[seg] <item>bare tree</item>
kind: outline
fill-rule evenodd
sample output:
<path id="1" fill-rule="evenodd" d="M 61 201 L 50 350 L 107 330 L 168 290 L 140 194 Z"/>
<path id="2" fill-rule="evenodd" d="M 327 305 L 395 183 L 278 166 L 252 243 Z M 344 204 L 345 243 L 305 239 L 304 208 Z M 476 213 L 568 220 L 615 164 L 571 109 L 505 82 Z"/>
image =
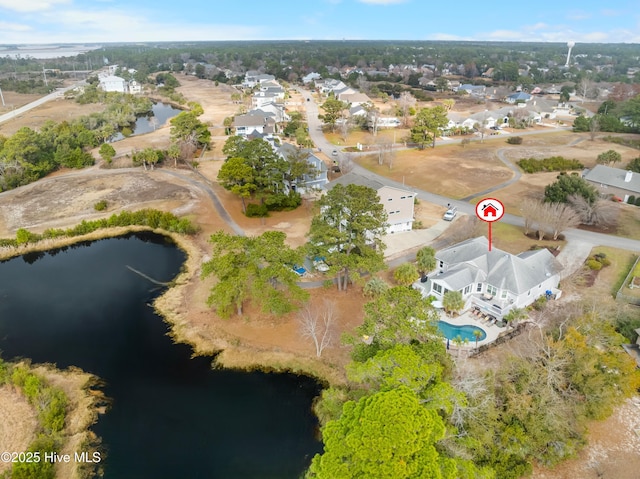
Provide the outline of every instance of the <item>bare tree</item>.
<path id="1" fill-rule="evenodd" d="M 619 210 L 616 204 L 610 201 L 599 199 L 591 203 L 582 196 L 575 194 L 568 197 L 569 202 L 579 216 L 582 224 L 603 227 L 613 226 L 617 221 Z"/>
<path id="2" fill-rule="evenodd" d="M 541 207 L 542 202 L 540 200 L 532 198 L 528 198 L 521 204 L 520 208 L 524 221 L 524 234 L 527 235 L 532 231 L 534 231 L 539 217 L 540 215 L 539 211 Z"/>
<path id="3" fill-rule="evenodd" d="M 352 171 L 354 167 L 354 163 L 352 159 L 350 154 L 343 154 L 341 158 L 339 160 L 339 165 L 340 171 L 344 174 L 348 173 Z"/>
<path id="4" fill-rule="evenodd" d="M 589 121 L 589 126 L 590 138 L 593 142 L 597 134 L 601 129 L 601 125 L 599 120 L 597 116 L 592 116 Z"/>
<path id="5" fill-rule="evenodd" d="M 560 233 L 568 228 L 572 228 L 580 224 L 580 217 L 576 211 L 571 206 L 564 203 L 545 203 L 545 208 L 549 211 L 548 215 L 545 215 L 547 219 L 553 236 L 553 240 L 557 240 Z"/>
<path id="6" fill-rule="evenodd" d="M 326 299 L 321 307 L 307 303 L 303 309 L 298 313 L 298 321 L 300 328 L 301 335 L 305 338 L 310 338 L 314 343 L 316 350 L 316 357 L 321 357 L 323 351 L 330 345 L 333 338 L 334 331 L 337 318 L 335 303 L 327 300 Z"/>
<path id="7" fill-rule="evenodd" d="M 593 96 L 594 88 L 594 82 L 590 79 L 585 77 L 578 83 L 577 90 L 582 99 L 582 104 L 586 98 L 590 98 Z"/>
<path id="8" fill-rule="evenodd" d="M 409 121 L 409 113 L 411 108 L 416 104 L 416 100 L 410 92 L 404 92 L 400 95 L 399 102 L 399 106 L 402 114 L 403 122 L 403 127 L 408 127 Z"/>

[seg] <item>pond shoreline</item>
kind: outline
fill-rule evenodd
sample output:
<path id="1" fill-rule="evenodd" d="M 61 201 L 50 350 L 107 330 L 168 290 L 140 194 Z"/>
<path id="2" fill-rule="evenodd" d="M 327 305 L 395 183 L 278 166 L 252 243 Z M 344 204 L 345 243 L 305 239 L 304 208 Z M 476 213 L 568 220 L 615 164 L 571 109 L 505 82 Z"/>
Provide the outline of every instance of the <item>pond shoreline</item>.
<path id="1" fill-rule="evenodd" d="M 14 247 L 0 248 L 0 261 L 30 253 L 41 252 L 85 242 L 97 241 L 103 239 L 120 237 L 131 233 L 152 232 L 169 238 L 187 255 L 180 272 L 173 280 L 170 285 L 154 302 L 153 306 L 157 313 L 170 327 L 170 335 L 175 342 L 189 344 L 196 356 L 215 356 L 215 364 L 228 369 L 248 371 L 258 370 L 266 372 L 288 372 L 312 377 L 323 383 L 331 385 L 345 384 L 346 376 L 340 367 L 315 358 L 283 351 L 275 351 L 267 345 L 263 347 L 241 345 L 237 339 L 222 331 L 209 321 L 205 326 L 198 326 L 193 318 L 203 313 L 199 305 L 201 291 L 196 291 L 200 281 L 200 266 L 207 258 L 201 243 L 204 238 L 192 237 L 142 226 L 128 226 L 100 229 L 86 235 L 43 240 Z M 214 311 L 208 310 L 208 314 L 215 316 Z"/>

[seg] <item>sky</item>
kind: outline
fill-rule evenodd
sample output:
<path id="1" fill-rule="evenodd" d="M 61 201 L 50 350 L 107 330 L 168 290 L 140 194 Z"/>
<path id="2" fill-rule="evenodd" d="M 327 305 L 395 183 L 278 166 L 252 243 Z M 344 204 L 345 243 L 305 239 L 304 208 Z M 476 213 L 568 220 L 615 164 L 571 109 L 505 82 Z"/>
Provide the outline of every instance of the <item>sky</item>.
<path id="1" fill-rule="evenodd" d="M 448 1 L 428 0 L 153 0 L 0 0 L 0 44 L 94 43 L 123 42 L 240 40 L 433 40 L 553 42 L 602 43 L 640 43 L 640 2 L 636 0 L 535 0 L 531 1 L 465 0 Z"/>

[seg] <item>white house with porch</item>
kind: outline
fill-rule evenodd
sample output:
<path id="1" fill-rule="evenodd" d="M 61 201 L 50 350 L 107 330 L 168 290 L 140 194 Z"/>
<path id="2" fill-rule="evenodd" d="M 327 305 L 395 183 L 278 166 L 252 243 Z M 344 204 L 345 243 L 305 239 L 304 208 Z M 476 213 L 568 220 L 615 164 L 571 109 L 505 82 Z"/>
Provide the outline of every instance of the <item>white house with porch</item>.
<path id="1" fill-rule="evenodd" d="M 531 304 L 540 297 L 550 293 L 557 298 L 560 294 L 558 287 L 562 266 L 547 249 L 533 250 L 514 255 L 493 247 L 490 252 L 487 237 L 477 237 L 457 244 L 436 253 L 436 270 L 421 280 L 414 284 L 414 288 L 420 290 L 424 297 L 434 296 L 437 301 L 442 301 L 444 294 L 449 291 L 460 291 L 465 301 L 464 311 L 472 307 L 476 307 L 485 313 L 500 319 L 514 308 L 523 308 Z"/>

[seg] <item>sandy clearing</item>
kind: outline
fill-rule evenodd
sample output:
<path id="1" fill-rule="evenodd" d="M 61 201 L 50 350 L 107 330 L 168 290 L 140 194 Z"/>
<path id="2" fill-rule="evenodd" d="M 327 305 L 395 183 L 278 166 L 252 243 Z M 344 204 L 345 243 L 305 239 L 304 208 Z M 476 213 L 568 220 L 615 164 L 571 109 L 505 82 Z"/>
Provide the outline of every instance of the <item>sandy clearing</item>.
<path id="1" fill-rule="evenodd" d="M 0 411 L 2 411 L 2 419 L 0 422 L 0 452 L 21 452 L 25 451 L 31 442 L 35 439 L 38 423 L 35 409 L 28 403 L 27 399 L 12 386 L 4 385 L 0 387 Z M 11 464 L 0 460 L 0 474 L 11 468 Z"/>

